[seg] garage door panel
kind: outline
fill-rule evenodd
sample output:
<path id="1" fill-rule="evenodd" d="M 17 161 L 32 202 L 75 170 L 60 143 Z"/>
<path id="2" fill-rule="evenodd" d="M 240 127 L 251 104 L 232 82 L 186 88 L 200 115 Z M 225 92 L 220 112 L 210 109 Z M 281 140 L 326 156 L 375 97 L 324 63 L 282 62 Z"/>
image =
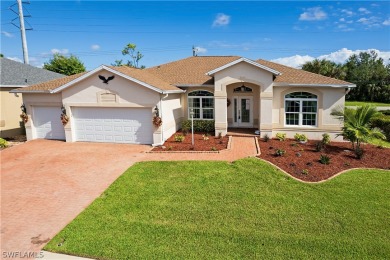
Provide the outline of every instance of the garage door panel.
<path id="1" fill-rule="evenodd" d="M 52 139 L 65 140 L 65 131 L 60 119 L 61 111 L 60 107 L 42 106 L 33 106 L 33 123 L 35 130 L 35 138 Z"/>
<path id="2" fill-rule="evenodd" d="M 152 144 L 152 135 L 153 129 L 151 120 L 152 116 L 151 109 L 135 108 L 86 108 L 76 107 L 72 109 L 74 118 L 76 142 L 77 141 L 107 142 L 126 143 L 131 143 Z"/>

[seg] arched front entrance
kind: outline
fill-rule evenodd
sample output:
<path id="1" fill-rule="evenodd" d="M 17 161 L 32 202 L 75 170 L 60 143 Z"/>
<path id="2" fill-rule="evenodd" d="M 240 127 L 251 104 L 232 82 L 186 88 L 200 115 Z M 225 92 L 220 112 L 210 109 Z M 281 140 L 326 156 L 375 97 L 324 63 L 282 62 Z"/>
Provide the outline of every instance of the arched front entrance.
<path id="1" fill-rule="evenodd" d="M 253 128 L 258 127 L 259 109 L 259 86 L 249 83 L 244 82 L 242 83 L 235 83 L 227 86 L 226 90 L 227 90 L 228 107 L 227 110 L 228 123 L 228 127 L 233 128 Z"/>

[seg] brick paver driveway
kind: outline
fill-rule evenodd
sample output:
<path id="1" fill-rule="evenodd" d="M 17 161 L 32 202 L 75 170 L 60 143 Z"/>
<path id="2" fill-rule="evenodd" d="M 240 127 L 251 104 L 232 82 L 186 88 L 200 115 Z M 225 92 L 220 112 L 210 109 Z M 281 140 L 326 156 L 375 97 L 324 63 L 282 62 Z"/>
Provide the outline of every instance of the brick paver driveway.
<path id="1" fill-rule="evenodd" d="M 4 252 L 38 252 L 44 244 L 63 228 L 83 210 L 132 164 L 146 155 L 142 152 L 149 150 L 150 146 L 136 145 L 88 143 L 67 143 L 58 141 L 40 140 L 34 140 L 21 145 L 0 151 L 1 161 L 1 258 L 4 257 Z"/>

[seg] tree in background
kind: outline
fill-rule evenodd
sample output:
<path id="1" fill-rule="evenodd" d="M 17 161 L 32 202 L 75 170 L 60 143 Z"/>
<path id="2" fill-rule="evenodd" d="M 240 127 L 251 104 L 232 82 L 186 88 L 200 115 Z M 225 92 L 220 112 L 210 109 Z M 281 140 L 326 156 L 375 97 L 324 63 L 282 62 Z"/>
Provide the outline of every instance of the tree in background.
<path id="1" fill-rule="evenodd" d="M 86 71 L 86 69 L 84 65 L 80 60 L 79 58 L 73 55 L 71 55 L 67 57 L 61 54 L 55 53 L 57 54 L 54 54 L 52 59 L 50 59 L 46 64 L 45 62 L 43 68 L 51 71 L 66 75 L 72 75 Z"/>
<path id="2" fill-rule="evenodd" d="M 315 73 L 334 78 L 341 79 L 345 79 L 347 73 L 346 72 L 346 68 L 342 64 L 338 64 L 334 62 L 328 60 L 322 59 L 323 60 L 316 59 L 310 62 L 306 62 L 302 67 L 303 70 Z"/>
<path id="3" fill-rule="evenodd" d="M 1 52 L 0 54 L 0 58 L 3 58 L 4 56 Z"/>
<path id="4" fill-rule="evenodd" d="M 349 100 L 364 101 L 372 101 L 390 103 L 390 64 L 386 66 L 383 59 L 378 57 L 377 53 L 373 51 L 369 52 L 362 52 L 357 55 L 353 55 L 347 60 L 345 64 L 338 64 L 324 59 L 320 60 L 317 59 L 310 62 L 306 62 L 302 67 L 303 70 L 331 77 L 348 81 L 352 83 L 356 84 L 356 88 L 354 88 L 348 93 L 346 97 Z"/>
<path id="5" fill-rule="evenodd" d="M 352 55 L 348 60 L 345 65 L 347 69 L 347 73 L 346 80 L 356 84 L 357 87 L 350 91 L 347 98 L 351 100 L 386 102 L 390 102 L 390 65 L 385 66 L 383 58 L 379 58 L 376 52 L 372 51 L 370 52 L 362 52 L 357 55 Z"/>
<path id="6" fill-rule="evenodd" d="M 142 65 L 140 66 L 139 67 L 139 62 L 144 56 L 140 51 L 136 50 L 136 44 L 134 44 L 130 43 L 126 45 L 122 51 L 122 55 L 124 56 L 129 55 L 130 59 L 125 63 L 123 63 L 123 60 L 115 60 L 115 62 L 111 65 L 116 66 L 127 66 L 135 68 L 140 68 L 142 69 L 146 67 Z"/>

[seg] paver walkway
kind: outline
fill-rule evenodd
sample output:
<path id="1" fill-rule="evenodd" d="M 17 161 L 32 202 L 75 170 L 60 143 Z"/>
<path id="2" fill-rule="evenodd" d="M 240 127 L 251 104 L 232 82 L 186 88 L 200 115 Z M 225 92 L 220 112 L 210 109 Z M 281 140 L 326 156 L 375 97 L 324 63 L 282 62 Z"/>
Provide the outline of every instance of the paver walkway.
<path id="1" fill-rule="evenodd" d="M 235 136 L 232 137 L 230 150 L 224 150 L 219 153 L 147 153 L 144 157 L 139 160 L 144 161 L 169 161 L 192 160 L 214 160 L 233 161 L 243 158 L 257 155 L 257 150 L 255 141 L 255 137 L 245 137 Z"/>

